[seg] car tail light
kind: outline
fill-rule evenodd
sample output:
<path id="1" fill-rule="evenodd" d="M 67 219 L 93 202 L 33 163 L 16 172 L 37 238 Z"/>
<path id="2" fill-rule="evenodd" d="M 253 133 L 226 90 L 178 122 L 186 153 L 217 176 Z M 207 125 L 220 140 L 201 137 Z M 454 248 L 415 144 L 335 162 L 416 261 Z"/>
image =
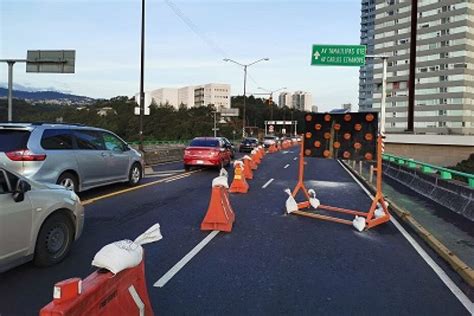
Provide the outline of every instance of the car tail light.
<path id="1" fill-rule="evenodd" d="M 190 155 L 191 153 L 191 151 L 189 150 L 185 150 L 184 153 L 186 155 Z"/>
<path id="2" fill-rule="evenodd" d="M 11 151 L 5 153 L 8 158 L 13 161 L 44 161 L 46 158 L 46 154 L 35 154 L 29 150 L 27 149 L 23 149 L 21 150 Z"/>

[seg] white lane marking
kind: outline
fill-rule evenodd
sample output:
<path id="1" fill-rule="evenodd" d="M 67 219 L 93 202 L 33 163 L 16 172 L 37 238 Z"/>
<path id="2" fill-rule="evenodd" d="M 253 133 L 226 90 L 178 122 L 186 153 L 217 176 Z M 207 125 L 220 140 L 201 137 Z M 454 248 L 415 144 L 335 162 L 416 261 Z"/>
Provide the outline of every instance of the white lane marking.
<path id="1" fill-rule="evenodd" d="M 154 287 L 164 287 L 167 283 L 173 277 L 196 255 L 217 235 L 220 231 L 215 230 L 210 233 L 197 245 L 177 263 L 167 272 L 158 280 L 155 282 Z"/>
<path id="2" fill-rule="evenodd" d="M 469 312 L 474 313 L 473 304 L 470 300 L 459 288 L 445 272 L 426 252 L 419 244 L 416 240 L 414 240 L 411 236 L 400 224 L 392 215 L 390 221 L 394 224 L 394 225 L 422 258 L 431 267 L 441 280 L 449 289 Z M 338 160 L 338 161 L 341 166 L 354 180 L 372 200 L 374 197 L 352 173 Z"/>
<path id="3" fill-rule="evenodd" d="M 147 175 L 143 178 L 153 178 L 164 177 L 171 176 L 174 174 L 170 173 L 162 173 L 160 174 L 153 174 Z"/>
<path id="4" fill-rule="evenodd" d="M 289 167 L 289 164 L 286 164 L 283 168 L 285 169 Z"/>
<path id="5" fill-rule="evenodd" d="M 270 185 L 274 180 L 272 177 L 271 179 L 266 182 L 262 187 L 262 189 L 264 189 Z"/>
<path id="6" fill-rule="evenodd" d="M 171 179 L 164 181 L 167 183 L 177 180 L 183 179 L 189 176 L 189 174 L 181 174 L 183 175 L 178 175 L 175 177 Z"/>
<path id="7" fill-rule="evenodd" d="M 298 158 L 299 157 L 294 157 L 293 161 L 294 160 L 295 162 Z"/>

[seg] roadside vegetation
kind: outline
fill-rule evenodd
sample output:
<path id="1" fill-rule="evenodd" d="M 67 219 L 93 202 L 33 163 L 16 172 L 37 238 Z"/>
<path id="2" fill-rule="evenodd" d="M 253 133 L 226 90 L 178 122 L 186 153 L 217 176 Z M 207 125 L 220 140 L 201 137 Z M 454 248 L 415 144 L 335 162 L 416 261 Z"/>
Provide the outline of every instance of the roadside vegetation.
<path id="1" fill-rule="evenodd" d="M 61 121 L 65 123 L 77 123 L 104 128 L 112 131 L 128 141 L 138 141 L 139 117 L 133 114 L 133 110 L 136 105 L 134 100 L 124 96 L 120 96 L 105 100 L 97 100 L 86 106 L 69 106 L 57 104 L 31 104 L 22 100 L 14 99 L 13 112 L 14 122 L 54 122 Z M 189 140 L 196 136 L 211 136 L 214 121 L 213 106 L 187 108 L 182 105 L 178 110 L 169 105 L 159 105 L 153 104 L 149 116 L 144 117 L 144 140 Z M 264 121 L 269 119 L 271 115 L 270 107 L 266 100 L 251 96 L 246 99 L 247 126 L 252 126 L 254 135 L 263 133 Z M 243 97 L 232 97 L 232 108 L 240 108 L 240 116 L 226 119 L 226 123 L 218 125 L 220 136 L 225 136 L 231 140 L 240 138 L 241 134 L 242 119 Z M 293 111 L 287 107 L 280 108 L 273 104 L 273 119 L 278 120 L 298 120 L 298 127 L 302 127 L 304 123 L 304 112 L 295 110 Z M 7 100 L 0 99 L 0 122 L 7 122 Z M 98 114 L 102 109 L 102 114 L 106 111 L 106 115 Z M 288 126 L 287 133 L 291 132 Z"/>

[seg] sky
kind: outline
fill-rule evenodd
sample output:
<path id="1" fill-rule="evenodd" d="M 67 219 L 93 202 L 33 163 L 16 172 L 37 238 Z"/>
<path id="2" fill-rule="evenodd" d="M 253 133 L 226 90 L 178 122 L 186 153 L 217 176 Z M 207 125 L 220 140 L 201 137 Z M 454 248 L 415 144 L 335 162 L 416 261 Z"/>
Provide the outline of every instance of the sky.
<path id="1" fill-rule="evenodd" d="M 312 44 L 358 44 L 360 31 L 360 1 L 356 0 L 146 0 L 145 90 L 208 83 L 229 83 L 232 87 L 232 95 L 243 94 L 243 70 L 236 65 L 224 62 L 222 58 L 230 58 L 242 63 L 249 63 L 267 56 L 271 60 L 250 66 L 247 93 L 263 93 L 258 87 L 274 90 L 284 87 L 289 91 L 304 90 L 312 93 L 314 105 L 319 106 L 319 111 L 339 108 L 344 103 L 357 104 L 358 82 L 358 67 L 316 67 L 310 65 Z M 20 86 L 35 89 L 51 89 L 98 98 L 108 98 L 120 95 L 134 95 L 139 88 L 141 0 L 0 0 L 0 59 L 11 58 L 25 59 L 27 49 L 76 49 L 76 72 L 72 74 L 45 74 L 25 73 L 25 64 L 16 64 L 14 68 L 14 83 Z M 5 86 L 7 81 L 7 65 L 0 62 L 0 85 Z"/>

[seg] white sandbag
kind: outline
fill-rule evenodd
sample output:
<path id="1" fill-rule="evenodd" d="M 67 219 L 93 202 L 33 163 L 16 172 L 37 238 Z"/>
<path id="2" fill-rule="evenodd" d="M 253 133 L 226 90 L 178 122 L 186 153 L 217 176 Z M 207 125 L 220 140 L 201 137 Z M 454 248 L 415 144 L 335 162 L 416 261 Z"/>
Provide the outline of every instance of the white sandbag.
<path id="1" fill-rule="evenodd" d="M 123 240 L 112 243 L 105 246 L 97 252 L 92 261 L 92 266 L 106 269 L 115 274 L 128 268 L 131 268 L 139 265 L 143 258 L 143 249 L 142 245 L 160 240 L 162 237 L 159 224 L 155 224 L 133 241 L 129 240 Z"/>
<path id="2" fill-rule="evenodd" d="M 252 158 L 250 156 L 246 155 L 241 159 L 246 160 L 252 160 Z"/>
<path id="3" fill-rule="evenodd" d="M 257 154 L 257 150 L 255 149 L 254 148 L 251 152 L 251 155 L 253 155 Z"/>
<path id="4" fill-rule="evenodd" d="M 219 176 L 226 176 L 227 178 L 228 174 L 228 173 L 226 169 L 225 168 L 221 168 L 220 171 Z"/>
<path id="5" fill-rule="evenodd" d="M 320 202 L 319 199 L 316 198 L 316 193 L 314 189 L 310 189 L 309 188 L 308 193 L 310 196 L 310 197 L 309 201 L 311 206 L 315 209 L 316 209 L 320 206 Z"/>
<path id="6" fill-rule="evenodd" d="M 289 196 L 287 200 L 286 201 L 286 210 L 288 214 L 298 210 L 298 206 L 296 201 L 292 195 L 290 189 L 286 189 L 285 191 Z"/>
<path id="7" fill-rule="evenodd" d="M 366 222 L 364 217 L 355 216 L 354 220 L 353 221 L 353 226 L 360 232 L 362 232 L 364 229 L 366 225 Z"/>
<path id="8" fill-rule="evenodd" d="M 377 203 L 377 207 L 374 213 L 374 216 L 376 219 L 381 217 L 385 216 L 385 211 L 380 203 Z M 388 202 L 385 201 L 385 205 L 387 209 L 389 205 Z"/>
<path id="9" fill-rule="evenodd" d="M 228 177 L 226 176 L 221 176 L 214 178 L 212 182 L 212 187 L 222 186 L 228 189 L 229 188 L 228 181 Z"/>

